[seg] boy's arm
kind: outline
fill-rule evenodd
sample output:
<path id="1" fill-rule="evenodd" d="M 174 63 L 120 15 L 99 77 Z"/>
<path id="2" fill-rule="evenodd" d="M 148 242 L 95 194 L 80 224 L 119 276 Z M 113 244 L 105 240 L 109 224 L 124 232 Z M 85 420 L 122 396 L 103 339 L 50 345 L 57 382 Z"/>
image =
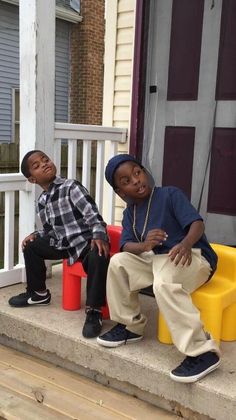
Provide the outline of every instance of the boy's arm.
<path id="1" fill-rule="evenodd" d="M 77 207 L 84 219 L 84 220 L 92 230 L 92 235 L 94 240 L 99 239 L 104 241 L 109 242 L 106 230 L 106 224 L 100 214 L 96 204 L 92 197 L 91 197 L 86 189 L 81 185 L 74 184 L 74 185 L 70 190 L 70 196 L 71 200 L 75 207 Z"/>
<path id="2" fill-rule="evenodd" d="M 34 237 L 43 237 L 46 235 L 52 235 L 52 237 L 54 232 L 53 230 L 49 223 L 46 221 L 45 216 L 45 205 L 46 203 L 45 198 L 45 194 L 44 192 L 39 196 L 38 201 L 36 207 L 36 212 L 40 222 L 41 227 L 39 228 L 34 232 L 32 233 L 36 236 Z"/>
<path id="3" fill-rule="evenodd" d="M 140 243 L 134 242 L 126 242 L 124 246 L 123 247 L 123 251 L 129 252 L 138 255 L 144 252 L 152 250 L 155 246 L 160 245 L 167 239 L 167 235 L 166 232 L 160 229 L 153 229 L 148 232 L 144 242 L 138 242 Z"/>
<path id="4" fill-rule="evenodd" d="M 200 239 L 204 232 L 204 223 L 200 220 L 196 220 L 198 221 L 195 221 L 191 224 L 188 232 L 184 239 L 178 244 L 173 247 L 170 251 L 169 254 L 171 261 L 173 261 L 175 265 L 178 265 L 181 261 L 181 263 L 184 267 L 185 264 L 190 265 L 192 260 L 191 254 L 191 250 L 194 244 Z"/>

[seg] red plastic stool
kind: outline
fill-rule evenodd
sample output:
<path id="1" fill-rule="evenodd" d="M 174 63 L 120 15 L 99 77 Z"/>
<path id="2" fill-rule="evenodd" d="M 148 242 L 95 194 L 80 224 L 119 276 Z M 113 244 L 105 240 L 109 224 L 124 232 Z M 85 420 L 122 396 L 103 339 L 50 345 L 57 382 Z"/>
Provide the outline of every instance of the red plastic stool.
<path id="1" fill-rule="evenodd" d="M 88 277 L 84 270 L 81 262 L 77 262 L 70 266 L 67 265 L 67 260 L 63 260 L 63 282 L 62 303 L 63 309 L 68 310 L 79 310 L 81 307 L 81 278 Z M 120 246 L 120 238 L 122 230 L 121 226 L 108 225 L 107 228 L 111 246 L 110 252 L 110 256 L 114 255 L 115 253 L 119 252 Z M 106 306 L 102 307 L 103 318 L 108 320 L 109 316 L 109 309 L 107 304 Z"/>

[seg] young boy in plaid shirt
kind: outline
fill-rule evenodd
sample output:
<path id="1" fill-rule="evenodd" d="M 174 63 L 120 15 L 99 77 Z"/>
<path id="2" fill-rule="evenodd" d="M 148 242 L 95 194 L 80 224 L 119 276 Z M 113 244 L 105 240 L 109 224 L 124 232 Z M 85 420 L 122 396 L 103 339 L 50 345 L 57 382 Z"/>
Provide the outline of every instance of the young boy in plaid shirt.
<path id="1" fill-rule="evenodd" d="M 46 272 L 45 259 L 51 260 L 68 259 L 68 264 L 71 265 L 80 259 L 87 276 L 86 320 L 82 332 L 84 337 L 89 338 L 98 336 L 102 327 L 102 317 L 101 306 L 105 305 L 106 287 L 106 277 L 109 260 L 109 240 L 107 235 L 106 226 L 93 199 L 83 185 L 77 181 L 56 176 L 56 167 L 49 157 L 43 152 L 38 150 L 32 150 L 25 155 L 21 164 L 21 171 L 29 182 L 40 185 L 43 191 L 38 200 L 37 207 L 37 212 L 42 224 L 42 229 L 34 232 L 27 236 L 22 242 L 22 250 L 24 254 L 27 283 L 27 288 L 26 292 L 10 298 L 9 303 L 13 307 L 40 306 L 50 304 L 51 298 L 50 292 L 46 287 Z"/>

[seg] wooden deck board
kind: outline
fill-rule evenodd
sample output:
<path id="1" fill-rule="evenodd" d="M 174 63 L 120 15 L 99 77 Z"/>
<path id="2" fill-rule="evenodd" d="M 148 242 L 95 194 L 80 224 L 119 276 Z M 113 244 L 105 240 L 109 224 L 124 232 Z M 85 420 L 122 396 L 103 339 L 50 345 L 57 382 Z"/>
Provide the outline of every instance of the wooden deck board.
<path id="1" fill-rule="evenodd" d="M 34 400 L 29 399 L 13 391 L 5 389 L 4 387 L 0 385 L 0 419 L 13 420 L 43 420 L 41 419 L 48 420 L 64 420 L 69 418 L 54 411 L 38 403 Z"/>
<path id="2" fill-rule="evenodd" d="M 114 420 L 135 419 L 140 420 L 146 417 L 150 420 L 159 419 L 167 420 L 177 418 L 175 416 L 140 400 L 96 383 L 79 375 L 35 358 L 5 347 L 0 345 L 0 417 L 10 420 L 36 420 L 41 419 L 52 420 L 68 419 L 89 420 Z"/>

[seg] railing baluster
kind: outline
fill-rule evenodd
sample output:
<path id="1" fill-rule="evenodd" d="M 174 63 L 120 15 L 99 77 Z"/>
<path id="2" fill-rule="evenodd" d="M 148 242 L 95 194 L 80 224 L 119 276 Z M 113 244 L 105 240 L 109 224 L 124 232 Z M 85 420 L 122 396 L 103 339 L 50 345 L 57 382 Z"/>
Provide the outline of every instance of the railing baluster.
<path id="1" fill-rule="evenodd" d="M 84 141 L 83 144 L 83 158 L 82 177 L 82 184 L 90 191 L 91 163 L 91 142 L 89 141 Z"/>
<path id="2" fill-rule="evenodd" d="M 14 224 L 15 208 L 15 193 L 16 192 L 13 191 L 9 192 L 5 192 L 5 217 L 4 230 L 5 234 L 4 243 L 4 269 L 9 270 L 13 268 L 14 264 L 14 230 L 15 222 Z"/>
<path id="3" fill-rule="evenodd" d="M 110 186 L 109 188 L 108 199 L 109 206 L 108 217 L 108 221 L 107 219 L 108 224 L 112 224 L 114 223 L 115 205 L 115 195 L 113 190 Z M 118 144 L 115 142 L 110 142 L 110 158 L 116 155 L 117 154 Z"/>
<path id="4" fill-rule="evenodd" d="M 56 139 L 56 141 L 54 143 L 54 162 L 57 168 L 58 174 L 62 173 L 61 172 L 61 139 Z"/>
<path id="5" fill-rule="evenodd" d="M 67 175 L 69 179 L 76 179 L 76 171 L 77 153 L 77 140 L 71 139 L 73 140 L 68 140 L 68 170 Z"/>
<path id="6" fill-rule="evenodd" d="M 104 174 L 104 161 L 105 147 L 105 143 L 98 140 L 97 145 L 97 151 L 96 172 L 96 183 L 95 200 L 99 209 L 100 213 L 102 211 L 103 199 L 103 194 Z"/>

